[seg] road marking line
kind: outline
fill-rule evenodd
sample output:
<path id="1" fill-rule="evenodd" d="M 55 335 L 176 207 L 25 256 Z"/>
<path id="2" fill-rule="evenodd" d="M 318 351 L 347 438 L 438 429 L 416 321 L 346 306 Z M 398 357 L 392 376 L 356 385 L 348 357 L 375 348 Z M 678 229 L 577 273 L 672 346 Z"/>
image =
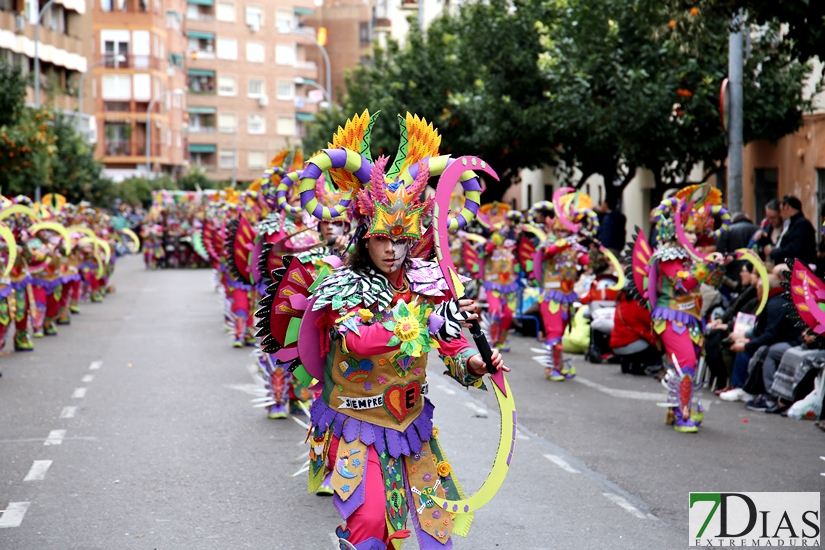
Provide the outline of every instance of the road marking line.
<path id="1" fill-rule="evenodd" d="M 25 514 L 31 503 L 29 502 L 10 502 L 3 513 L 0 517 L 0 528 L 6 528 L 19 527 L 23 520 Z"/>
<path id="2" fill-rule="evenodd" d="M 648 519 L 648 517 L 637 508 L 624 498 L 614 493 L 606 493 L 608 492 L 602 494 L 613 502 L 629 512 L 635 516 L 640 519 Z"/>
<path id="3" fill-rule="evenodd" d="M 663 393 L 643 392 L 637 391 L 616 389 L 607 387 L 578 375 L 574 380 L 582 384 L 607 394 L 614 397 L 632 399 L 654 401 L 667 400 L 667 394 Z"/>
<path id="4" fill-rule="evenodd" d="M 81 380 L 84 383 L 88 383 L 93 381 L 94 379 L 94 375 L 88 374 L 86 375 L 84 375 Z"/>
<path id="5" fill-rule="evenodd" d="M 31 481 L 44 480 L 47 472 L 49 468 L 52 464 L 52 460 L 35 460 L 31 468 L 26 476 L 23 481 Z"/>
<path id="6" fill-rule="evenodd" d="M 75 406 L 65 406 L 60 414 L 60 418 L 68 419 L 70 418 L 74 418 L 75 416 L 77 407 Z"/>
<path id="7" fill-rule="evenodd" d="M 75 389 L 71 397 L 77 399 L 84 398 L 86 394 L 87 388 L 80 387 Z"/>
<path id="8" fill-rule="evenodd" d="M 482 415 L 486 417 L 490 413 L 487 409 L 479 406 L 474 403 L 465 401 L 464 405 L 469 408 L 476 412 L 478 415 Z"/>
<path id="9" fill-rule="evenodd" d="M 530 440 L 530 437 L 521 432 L 517 427 L 517 439 L 524 440 Z"/>
<path id="10" fill-rule="evenodd" d="M 52 430 L 49 434 L 47 438 L 44 443 L 45 446 L 56 445 L 60 445 L 65 437 L 67 430 Z"/>
<path id="11" fill-rule="evenodd" d="M 557 455 L 551 454 L 544 454 L 543 456 L 564 470 L 570 473 L 576 474 L 581 473 L 574 468 L 566 461 L 561 457 Z"/>
<path id="12" fill-rule="evenodd" d="M 90 365 L 89 370 L 98 370 L 100 369 L 102 365 L 102 361 L 93 361 Z"/>

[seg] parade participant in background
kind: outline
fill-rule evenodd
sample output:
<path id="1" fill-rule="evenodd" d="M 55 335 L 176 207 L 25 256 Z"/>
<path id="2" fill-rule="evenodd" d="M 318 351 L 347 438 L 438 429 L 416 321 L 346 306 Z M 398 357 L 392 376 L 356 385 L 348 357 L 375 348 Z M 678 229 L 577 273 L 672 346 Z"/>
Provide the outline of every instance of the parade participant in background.
<path id="1" fill-rule="evenodd" d="M 31 275 L 29 268 L 30 253 L 27 244 L 29 236 L 26 230 L 31 224 L 37 221 L 37 217 L 31 207 L 32 201 L 27 197 L 19 195 L 13 201 L 3 198 L 3 209 L 0 213 L 0 220 L 6 222 L 12 230 L 16 241 L 18 252 L 10 275 L 11 285 L 14 290 L 14 302 L 15 334 L 14 341 L 15 351 L 30 351 L 34 349 L 29 330 L 30 312 L 34 302 L 30 292 Z"/>
<path id="2" fill-rule="evenodd" d="M 509 205 L 498 201 L 480 206 L 476 221 L 489 232 L 483 247 L 484 254 L 482 263 L 483 279 L 482 285 L 488 306 L 485 325 L 491 343 L 501 351 L 510 351 L 508 338 L 521 287 L 519 277 L 520 269 L 516 256 L 516 246 L 518 235 L 515 225 L 519 220 L 520 213 L 513 211 Z"/>
<path id="3" fill-rule="evenodd" d="M 544 327 L 545 347 L 547 355 L 545 373 L 547 380 L 561 381 L 575 377 L 576 368 L 563 358 L 562 336 L 570 321 L 571 306 L 578 298 L 573 288 L 578 275 L 578 268 L 595 263 L 590 250 L 585 244 L 588 238 L 594 238 L 598 231 L 598 218 L 591 208 L 592 202 L 589 196 L 569 188 L 562 188 L 555 193 L 553 202 L 543 201 L 532 206 L 531 211 L 544 216 L 548 239 L 539 245 L 536 250 L 533 275 L 542 288 L 539 309 Z"/>
<path id="4" fill-rule="evenodd" d="M 11 229 L 4 223 L 0 221 L 0 264 L 3 270 L 0 279 L 0 350 L 4 350 L 14 314 L 14 289 L 11 284 L 11 280 L 9 276 L 15 264 L 18 251 L 18 247 Z M 2 200 L 8 205 L 7 198 Z"/>
<path id="5" fill-rule="evenodd" d="M 452 548 L 451 534 L 466 534 L 472 517 L 469 503 L 453 515 L 435 504 L 443 497 L 458 498 L 463 496 L 432 425 L 433 406 L 426 398 L 427 351 L 438 348 L 450 376 L 465 386 L 481 387 L 486 363 L 461 335 L 461 322 L 476 318 L 473 302 L 448 300 L 451 287 L 437 264 L 418 258 L 430 253 L 418 247 L 425 232 L 422 221 L 433 205 L 418 200 L 430 176 L 449 170 L 443 215 L 448 214 L 450 190 L 460 178 L 468 198 L 467 205 L 451 224 L 456 230 L 477 212 L 479 184 L 475 175 L 449 160 L 436 153 L 440 138 L 427 122 L 409 115 L 402 122 L 402 148 L 388 172 L 386 156 L 371 162 L 368 134 L 374 120 L 366 111 L 337 135 L 329 149 L 312 158 L 302 174 L 301 195 L 304 208 L 320 219 L 334 219 L 356 199 L 359 222 L 356 244 L 346 266 L 334 259 L 314 278 L 301 263 L 286 257 L 284 268 L 273 273 L 274 281 L 258 315 L 263 318 L 264 348 L 323 386 L 322 398 L 313 403 L 311 416 L 309 490 L 314 491 L 330 472 L 335 493 L 332 501 L 348 525 L 337 530 L 341 550 L 382 550 L 410 535 L 404 528 L 410 517 L 422 550 Z M 346 190 L 339 205 L 326 208 L 315 198 L 315 182 L 328 169 L 339 188 Z M 494 350 L 488 368 L 504 369 L 499 353 Z M 473 157 L 472 165 L 491 170 Z M 438 249 L 447 250 L 446 234 Z M 451 271 L 451 280 L 459 285 L 458 275 Z"/>
<path id="6" fill-rule="evenodd" d="M 665 363 L 669 368 L 662 384 L 669 390 L 668 410 L 666 422 L 680 432 L 696 432 L 703 418 L 703 408 L 700 402 L 694 400 L 694 393 L 702 383 L 694 378 L 703 341 L 703 323 L 700 315 L 702 299 L 700 289 L 702 283 L 718 285 L 723 274 L 723 256 L 716 252 L 701 254 L 696 247 L 711 247 L 730 224 L 730 215 L 721 205 L 721 192 L 704 183 L 685 187 L 657 207 L 655 217 L 657 240 L 655 249 L 651 250 L 641 230 L 632 244 L 632 262 L 633 283 L 652 312 L 653 328 L 663 346 Z M 749 260 L 762 265 L 753 253 L 749 252 Z M 713 230 L 718 218 L 721 227 Z"/>

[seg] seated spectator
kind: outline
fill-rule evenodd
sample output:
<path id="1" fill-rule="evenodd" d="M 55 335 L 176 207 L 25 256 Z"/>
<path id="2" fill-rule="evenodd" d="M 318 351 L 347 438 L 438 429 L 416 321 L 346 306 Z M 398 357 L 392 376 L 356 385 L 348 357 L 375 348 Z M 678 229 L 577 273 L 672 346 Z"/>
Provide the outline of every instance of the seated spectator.
<path id="1" fill-rule="evenodd" d="M 661 370 L 661 354 L 656 346 L 656 338 L 653 332 L 650 311 L 636 300 L 630 297 L 626 291 L 622 291 L 617 298 L 614 316 L 614 328 L 610 335 L 610 345 L 614 354 L 620 358 L 622 372 L 634 374 L 644 374 Z"/>
<path id="2" fill-rule="evenodd" d="M 784 297 L 784 290 L 780 285 L 779 278 L 773 272 L 769 277 L 769 298 L 765 308 L 757 318 L 756 326 L 745 334 L 732 333 L 731 337 L 733 342 L 729 349 L 737 353 L 735 360 L 731 383 L 736 389 L 720 394 L 720 398 L 727 401 L 746 400 L 750 395 L 745 388 L 745 383 L 754 380 L 754 387 L 761 388 L 760 395 L 747 400 L 749 410 L 764 411 L 775 406 L 775 398 L 766 390 L 772 386 L 774 375 L 784 352 L 798 342 L 801 332 L 791 317 L 793 311 L 789 301 Z M 761 299 L 763 290 L 761 283 L 757 288 L 757 296 Z M 761 372 L 761 383 L 748 376 L 757 377 Z"/>
<path id="3" fill-rule="evenodd" d="M 742 290 L 720 317 L 709 322 L 706 327 L 705 347 L 705 360 L 715 381 L 714 390 L 717 395 L 734 389 L 728 382 L 732 371 L 735 353 L 720 344 L 732 331 L 738 313 L 754 314 L 759 304 L 756 287 L 759 283 L 759 276 L 753 272 L 753 265 L 749 262 L 742 262 L 739 277 Z"/>
<path id="4" fill-rule="evenodd" d="M 736 284 L 740 279 L 740 271 L 743 261 L 733 259 L 736 250 L 747 247 L 750 240 L 759 227 L 751 221 L 747 214 L 743 212 L 735 212 L 732 216 L 732 222 L 728 229 L 718 238 L 716 250 L 726 256 L 730 256 L 732 260 L 725 268 L 726 283 L 731 282 L 734 288 L 738 288 Z M 727 284 L 720 286 L 720 291 L 729 296 L 732 289 Z"/>
<path id="5" fill-rule="evenodd" d="M 769 393 L 775 397 L 776 406 L 765 411 L 769 413 L 781 413 L 788 409 L 795 401 L 804 397 L 812 388 L 798 389 L 803 380 L 810 371 L 822 369 L 825 362 L 825 347 L 808 328 L 802 336 L 803 344 L 788 349 L 782 357 L 781 362 L 774 377 Z"/>

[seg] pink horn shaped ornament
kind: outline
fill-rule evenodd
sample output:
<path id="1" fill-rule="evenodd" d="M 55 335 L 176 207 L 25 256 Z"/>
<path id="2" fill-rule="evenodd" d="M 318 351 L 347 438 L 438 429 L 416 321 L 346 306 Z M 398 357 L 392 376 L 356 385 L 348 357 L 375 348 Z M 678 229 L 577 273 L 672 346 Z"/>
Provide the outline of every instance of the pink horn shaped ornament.
<path id="1" fill-rule="evenodd" d="M 566 194 L 575 192 L 575 189 L 570 187 L 563 187 L 556 191 L 553 196 L 553 203 L 555 206 L 555 212 L 561 222 L 570 232 L 575 233 L 579 232 L 580 225 L 575 224 L 566 217 L 565 208 L 561 201 L 561 197 Z"/>

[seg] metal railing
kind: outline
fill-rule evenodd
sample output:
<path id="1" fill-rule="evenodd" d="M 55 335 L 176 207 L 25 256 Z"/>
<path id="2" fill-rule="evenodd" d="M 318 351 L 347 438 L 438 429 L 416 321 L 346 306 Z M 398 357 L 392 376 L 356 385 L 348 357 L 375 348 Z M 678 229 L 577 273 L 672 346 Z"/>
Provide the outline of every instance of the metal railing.
<path id="1" fill-rule="evenodd" d="M 118 58 L 116 53 L 102 58 L 102 66 L 111 69 L 126 69 L 130 68 L 143 69 L 153 69 L 160 70 L 164 61 L 159 58 L 146 55 L 123 55 Z"/>
<path id="2" fill-rule="evenodd" d="M 189 130 L 190 133 L 216 133 L 216 126 L 199 126 L 195 127 L 191 126 L 190 125 Z"/>
<path id="3" fill-rule="evenodd" d="M 106 156 L 132 156 L 132 143 L 128 140 L 111 140 L 107 139 L 104 144 Z"/>

